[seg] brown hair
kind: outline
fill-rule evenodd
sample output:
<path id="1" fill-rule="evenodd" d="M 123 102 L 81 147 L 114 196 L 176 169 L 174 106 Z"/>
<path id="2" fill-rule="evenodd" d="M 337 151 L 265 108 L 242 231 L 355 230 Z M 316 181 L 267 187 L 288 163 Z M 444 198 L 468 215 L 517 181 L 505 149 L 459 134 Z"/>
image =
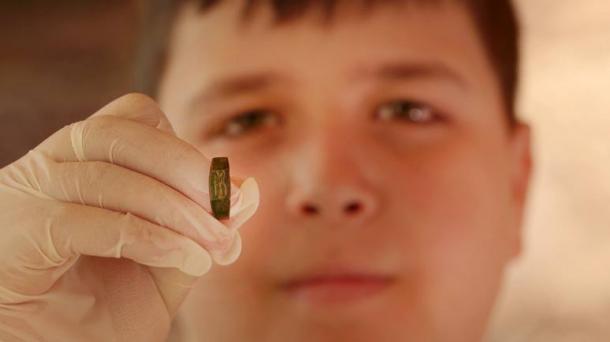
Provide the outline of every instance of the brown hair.
<path id="1" fill-rule="evenodd" d="M 519 24 L 511 0 L 453 0 L 466 6 L 471 15 L 500 84 L 508 121 L 512 126 L 515 122 L 515 105 L 518 82 L 519 62 Z M 197 1 L 202 15 L 212 9 L 224 0 L 151 0 L 146 2 L 146 7 L 136 65 L 136 73 L 135 77 L 137 90 L 153 96 L 157 95 L 158 86 L 166 61 L 169 37 L 178 7 L 188 1 Z M 296 19 L 302 15 L 313 5 L 321 7 L 326 20 L 330 19 L 339 0 L 245 0 L 242 15 L 244 20 L 250 18 L 254 8 L 264 3 L 270 4 L 278 24 Z M 425 4 L 442 2 L 444 0 L 361 0 L 360 5 L 364 8 L 385 3 L 418 2 Z"/>

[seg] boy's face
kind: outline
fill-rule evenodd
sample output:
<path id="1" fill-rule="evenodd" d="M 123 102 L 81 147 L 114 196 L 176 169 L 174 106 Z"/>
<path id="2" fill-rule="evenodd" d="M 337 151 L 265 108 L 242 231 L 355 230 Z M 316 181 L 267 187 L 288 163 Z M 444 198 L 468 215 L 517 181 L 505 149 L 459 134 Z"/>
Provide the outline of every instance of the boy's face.
<path id="1" fill-rule="evenodd" d="M 240 27 L 240 1 L 228 1 L 202 16 L 191 5 L 184 8 L 178 21 L 159 100 L 179 136 L 199 148 L 207 156 L 229 156 L 233 176 L 257 178 L 262 196 L 258 211 L 242 230 L 243 246 L 242 256 L 231 266 L 217 267 L 200 279 L 183 308 L 203 340 L 215 341 L 474 341 L 481 338 L 507 262 L 519 253 L 521 217 L 529 170 L 528 128 L 520 126 L 511 132 L 507 127 L 498 84 L 467 11 L 458 5 L 378 7 L 360 15 L 359 6 L 338 7 L 332 27 L 321 26 L 316 8 L 305 17 L 282 26 L 271 27 L 271 8 L 261 7 L 248 27 Z"/>

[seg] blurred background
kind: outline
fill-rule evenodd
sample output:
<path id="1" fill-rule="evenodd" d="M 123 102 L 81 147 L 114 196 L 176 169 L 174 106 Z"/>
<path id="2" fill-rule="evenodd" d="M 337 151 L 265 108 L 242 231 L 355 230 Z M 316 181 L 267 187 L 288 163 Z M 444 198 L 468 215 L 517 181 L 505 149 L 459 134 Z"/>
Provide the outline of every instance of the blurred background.
<path id="1" fill-rule="evenodd" d="M 533 126 L 536 165 L 525 230 L 525 252 L 510 270 L 489 334 L 488 342 L 570 342 L 610 341 L 610 97 L 606 93 L 610 91 L 610 0 L 559 1 L 555 0 L 516 0 L 523 27 L 522 78 L 518 108 L 521 116 Z M 5 0 L 0 2 L 0 167 L 17 159 L 61 127 L 88 116 L 108 102 L 131 90 L 133 61 L 139 26 L 138 5 L 133 1 L 103 0 L 59 1 Z"/>
<path id="2" fill-rule="evenodd" d="M 85 118 L 111 100 L 129 91 L 132 84 L 131 72 L 139 26 L 138 17 L 138 7 L 135 1 L 105 0 L 59 0 L 55 1 L 33 0 L 0 0 L 0 167 L 18 158 L 37 145 L 52 133 L 65 125 Z"/>

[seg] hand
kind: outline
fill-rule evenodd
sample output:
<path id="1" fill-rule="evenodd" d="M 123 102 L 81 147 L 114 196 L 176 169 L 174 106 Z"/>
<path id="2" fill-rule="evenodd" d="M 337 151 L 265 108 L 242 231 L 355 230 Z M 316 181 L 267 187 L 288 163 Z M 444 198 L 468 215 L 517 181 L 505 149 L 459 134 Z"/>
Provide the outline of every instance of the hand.
<path id="1" fill-rule="evenodd" d="M 169 122 L 153 100 L 143 95 L 131 94 L 115 100 L 85 120 L 68 125 L 55 133 L 20 159 L 0 170 L 0 340 L 117 340 L 160 341 L 166 339 L 171 321 L 195 280 L 209 270 L 213 261 L 219 264 L 230 264 L 240 255 L 241 239 L 237 229 L 255 213 L 259 202 L 258 186 L 252 177 L 239 185 L 232 183 L 231 218 L 223 223 L 210 214 L 208 179 L 210 161 L 192 146 L 176 137 Z"/>

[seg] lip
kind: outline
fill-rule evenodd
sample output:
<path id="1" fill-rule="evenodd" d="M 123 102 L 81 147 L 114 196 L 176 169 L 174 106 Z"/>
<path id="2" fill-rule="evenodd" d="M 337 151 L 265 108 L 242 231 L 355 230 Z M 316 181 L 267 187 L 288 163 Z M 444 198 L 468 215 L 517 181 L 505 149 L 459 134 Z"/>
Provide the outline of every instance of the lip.
<path id="1" fill-rule="evenodd" d="M 380 294 L 390 286 L 396 279 L 391 276 L 372 273 L 344 272 L 334 272 L 301 277 L 285 283 L 282 288 L 290 297 L 296 300 L 316 305 L 354 302 L 363 300 L 374 296 Z"/>

